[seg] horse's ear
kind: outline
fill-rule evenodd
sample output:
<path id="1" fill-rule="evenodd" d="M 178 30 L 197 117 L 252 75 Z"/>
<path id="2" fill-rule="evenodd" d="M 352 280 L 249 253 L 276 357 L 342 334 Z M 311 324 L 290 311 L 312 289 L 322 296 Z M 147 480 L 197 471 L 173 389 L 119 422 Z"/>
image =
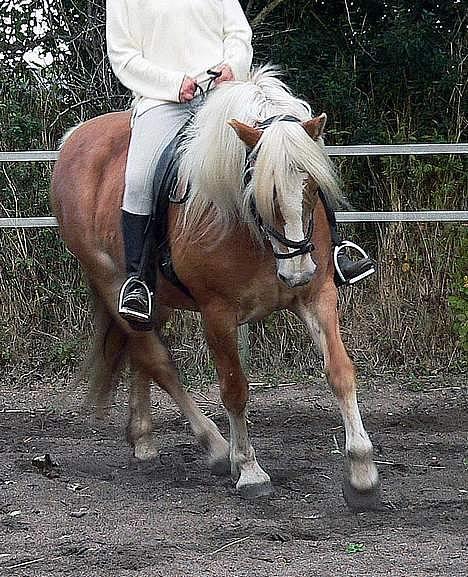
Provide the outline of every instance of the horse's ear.
<path id="1" fill-rule="evenodd" d="M 228 122 L 228 123 L 236 132 L 239 137 L 248 147 L 253 148 L 255 147 L 262 135 L 262 130 L 255 128 L 234 119 Z"/>
<path id="2" fill-rule="evenodd" d="M 302 123 L 302 125 L 308 134 L 313 140 L 317 140 L 319 138 L 323 136 L 325 124 L 326 124 L 327 116 L 324 112 L 322 114 L 307 121 Z"/>

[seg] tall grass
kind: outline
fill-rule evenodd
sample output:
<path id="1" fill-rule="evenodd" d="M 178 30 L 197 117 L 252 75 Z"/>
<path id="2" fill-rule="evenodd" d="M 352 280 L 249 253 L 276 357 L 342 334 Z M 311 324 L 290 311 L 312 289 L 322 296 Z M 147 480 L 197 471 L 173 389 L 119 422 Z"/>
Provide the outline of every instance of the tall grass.
<path id="1" fill-rule="evenodd" d="M 340 226 L 345 236 L 363 243 L 379 262 L 378 274 L 356 288 L 340 290 L 340 312 L 345 342 L 358 364 L 370 369 L 406 365 L 423 371 L 454 366 L 462 357 L 448 304 L 448 297 L 455 287 L 465 228 L 461 225 L 429 223 L 421 224 L 393 223 L 389 224 Z M 0 362 L 7 370 L 29 367 L 47 372 L 74 366 L 82 356 L 92 331 L 89 295 L 77 263 L 66 250 L 55 229 L 0 229 L 0 305 L 2 312 L 0 335 Z M 259 323 L 250 326 L 250 368 L 254 373 L 281 372 L 286 376 L 318 370 L 321 364 L 308 336 L 295 318 L 284 313 L 277 313 Z M 383 175 L 379 166 L 372 166 L 371 174 L 375 181 L 377 209 L 434 208 L 462 208 L 450 204 L 452 180 L 461 176 L 459 160 L 431 161 L 432 186 L 442 190 L 440 206 L 426 207 L 423 202 L 428 175 L 427 160 L 378 161 L 389 174 Z M 177 313 L 169 322 L 164 335 L 188 383 L 204 374 L 207 380 L 214 379 L 214 369 L 205 345 L 197 315 Z M 10 197 L 10 207 L 4 203 L 4 214 L 44 215 L 50 213 L 35 200 L 28 207 L 28 198 L 35 198 L 16 186 L 22 181 L 24 166 L 16 176 L 12 166 L 4 184 L 15 188 L 15 195 Z M 402 201 L 396 193 L 390 207 L 379 200 L 381 181 L 386 187 L 412 197 Z M 450 171 L 439 170 L 441 163 L 448 163 Z M 37 186 L 44 193 L 44 183 Z M 23 207 L 19 213 L 14 206 Z"/>

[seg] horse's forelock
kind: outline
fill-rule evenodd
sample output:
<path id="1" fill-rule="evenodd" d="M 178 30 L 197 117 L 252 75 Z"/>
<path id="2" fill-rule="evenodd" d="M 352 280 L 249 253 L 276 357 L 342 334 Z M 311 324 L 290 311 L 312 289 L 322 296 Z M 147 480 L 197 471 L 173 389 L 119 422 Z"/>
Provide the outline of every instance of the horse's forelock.
<path id="1" fill-rule="evenodd" d="M 311 138 L 300 124 L 288 123 L 282 123 L 281 129 L 287 134 L 284 139 L 284 145 L 289 162 L 296 166 L 298 169 L 310 175 L 318 186 L 329 199 L 333 206 L 341 206 L 347 203 L 342 195 L 340 181 L 336 170 L 325 150 L 324 144 L 322 138 L 315 140 Z"/>
<path id="2" fill-rule="evenodd" d="M 254 197 L 256 207 L 262 219 L 271 224 L 274 220 L 274 190 L 276 190 L 280 201 L 286 201 L 292 190 L 297 192 L 299 180 L 298 173 L 310 175 L 316 183 L 330 200 L 333 205 L 342 205 L 344 200 L 340 192 L 339 180 L 333 166 L 325 152 L 323 143 L 312 140 L 303 128 L 300 123 L 277 121 L 267 128 L 257 146 L 255 168 L 251 185 L 246 193 Z M 250 202 L 244 202 L 244 217 L 246 217 L 250 206 Z"/>

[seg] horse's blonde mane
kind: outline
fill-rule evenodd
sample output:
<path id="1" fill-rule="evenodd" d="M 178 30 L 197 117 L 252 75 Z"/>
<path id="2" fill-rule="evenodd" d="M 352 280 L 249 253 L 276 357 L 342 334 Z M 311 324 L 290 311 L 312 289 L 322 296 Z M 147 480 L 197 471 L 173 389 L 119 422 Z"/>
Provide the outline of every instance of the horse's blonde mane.
<path id="1" fill-rule="evenodd" d="M 225 230 L 232 224 L 240 220 L 246 222 L 252 221 L 250 214 L 250 199 L 253 195 L 259 213 L 264 220 L 271 221 L 273 213 L 273 191 L 275 187 L 280 195 L 293 182 L 297 183 L 297 171 L 309 173 L 334 204 L 339 203 L 342 199 L 334 169 L 324 150 L 322 138 L 314 142 L 300 124 L 291 122 L 275 122 L 265 130 L 256 148 L 257 157 L 252 182 L 244 187 L 244 175 L 247 152 L 246 147 L 229 123 L 233 118 L 251 126 L 258 122 L 277 115 L 292 115 L 303 121 L 311 119 L 311 110 L 307 103 L 293 96 L 287 87 L 278 77 L 278 69 L 271 67 L 263 67 L 253 71 L 248 82 L 230 82 L 222 85 L 210 94 L 205 103 L 197 113 L 181 148 L 181 163 L 179 171 L 179 180 L 183 186 L 190 182 L 190 195 L 184 210 L 184 228 L 197 231 L 200 236 L 214 228 Z"/>

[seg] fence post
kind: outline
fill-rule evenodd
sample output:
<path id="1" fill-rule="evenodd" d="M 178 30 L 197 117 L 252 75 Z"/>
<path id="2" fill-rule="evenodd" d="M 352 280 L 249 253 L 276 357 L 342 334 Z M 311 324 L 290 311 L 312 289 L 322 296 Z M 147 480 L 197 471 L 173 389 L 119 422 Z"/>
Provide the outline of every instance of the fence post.
<path id="1" fill-rule="evenodd" d="M 241 364 L 245 372 L 247 372 L 250 360 L 249 334 L 249 325 L 250 324 L 246 323 L 238 327 L 238 343 L 239 353 Z"/>

